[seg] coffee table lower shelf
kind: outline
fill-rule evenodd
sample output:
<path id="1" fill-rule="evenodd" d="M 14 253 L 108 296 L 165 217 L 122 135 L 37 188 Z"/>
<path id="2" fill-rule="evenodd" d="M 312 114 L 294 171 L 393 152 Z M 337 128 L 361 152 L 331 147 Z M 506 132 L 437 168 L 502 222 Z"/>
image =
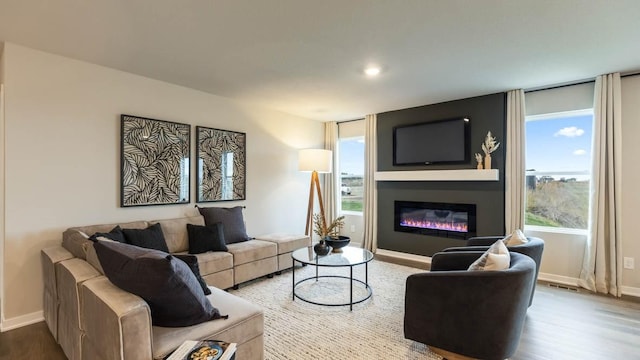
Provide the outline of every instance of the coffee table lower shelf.
<path id="1" fill-rule="evenodd" d="M 325 255 L 320 255 L 315 254 L 312 247 L 299 248 L 291 253 L 293 262 L 292 277 L 292 298 L 293 302 L 297 298 L 308 303 L 324 306 L 350 306 L 350 310 L 353 311 L 353 305 L 360 303 L 368 299 L 372 296 L 372 289 L 368 283 L 368 263 L 373 259 L 374 255 L 369 250 L 347 246 L 338 251 Z M 318 281 L 321 278 L 332 278 L 345 279 L 349 280 L 349 302 L 333 303 L 322 301 L 314 301 L 296 292 L 296 288 L 303 283 L 312 280 Z M 296 281 L 296 261 L 302 265 L 309 265 L 315 267 L 315 275 Z M 319 268 L 346 268 L 349 267 L 349 276 L 333 275 L 319 275 Z M 367 293 L 363 296 L 359 296 L 354 301 L 354 283 L 358 283 L 363 285 Z M 364 265 L 364 281 L 354 278 L 354 267 L 360 265 Z"/>
<path id="2" fill-rule="evenodd" d="M 354 304 L 357 304 L 363 302 L 368 299 L 372 296 L 372 290 L 370 286 L 363 281 L 346 276 L 332 275 L 322 275 L 320 276 L 315 276 L 307 278 L 294 282 L 293 287 L 293 299 L 297 298 L 301 300 L 315 305 L 328 306 L 345 306 L 349 305 L 351 311 Z M 296 287 L 300 284 L 307 281 L 313 280 L 317 280 L 319 278 L 341 278 L 345 279 L 350 280 L 350 301 L 343 303 L 330 303 L 314 301 L 307 299 L 300 295 L 296 293 Z M 357 282 L 365 286 L 367 293 L 364 297 L 354 300 L 353 297 L 353 282 Z"/>

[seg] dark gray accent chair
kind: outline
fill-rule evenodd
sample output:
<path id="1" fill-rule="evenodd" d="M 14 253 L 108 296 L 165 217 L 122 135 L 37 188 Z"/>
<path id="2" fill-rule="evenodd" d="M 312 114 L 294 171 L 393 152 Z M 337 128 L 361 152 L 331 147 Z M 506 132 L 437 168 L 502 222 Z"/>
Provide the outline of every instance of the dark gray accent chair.
<path id="1" fill-rule="evenodd" d="M 509 251 L 524 254 L 533 259 L 536 264 L 535 279 L 537 280 L 540 268 L 542 256 L 544 248 L 544 242 L 541 238 L 535 237 L 526 237 L 529 241 L 524 244 L 513 246 L 508 246 Z M 466 246 L 449 248 L 443 250 L 444 252 L 455 251 L 485 251 L 494 243 L 498 240 L 503 238 L 506 236 L 484 236 L 482 237 L 473 237 L 468 239 Z M 534 281 L 532 287 L 531 297 L 528 305 L 531 306 L 535 291 L 536 281 Z"/>
<path id="2" fill-rule="evenodd" d="M 524 324 L 535 272 L 535 263 L 530 257 L 517 253 L 510 253 L 511 259 L 510 268 L 500 271 L 467 271 L 468 266 L 481 256 L 482 252 L 440 252 L 433 255 L 430 272 L 414 274 L 407 278 L 405 296 L 404 337 L 428 345 L 433 351 L 447 356 L 451 353 L 465 357 L 490 360 L 505 359 L 513 355 L 517 349 Z"/>

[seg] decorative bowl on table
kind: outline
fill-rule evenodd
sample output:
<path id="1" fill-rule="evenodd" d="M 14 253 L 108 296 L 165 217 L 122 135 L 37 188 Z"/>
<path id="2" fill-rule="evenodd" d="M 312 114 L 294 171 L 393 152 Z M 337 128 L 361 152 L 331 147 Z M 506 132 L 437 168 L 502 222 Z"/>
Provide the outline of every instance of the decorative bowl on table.
<path id="1" fill-rule="evenodd" d="M 337 253 L 342 252 L 342 248 L 348 245 L 350 241 L 350 237 L 344 236 L 328 236 L 324 238 L 324 240 L 327 245 L 331 246 L 332 250 L 332 252 Z"/>

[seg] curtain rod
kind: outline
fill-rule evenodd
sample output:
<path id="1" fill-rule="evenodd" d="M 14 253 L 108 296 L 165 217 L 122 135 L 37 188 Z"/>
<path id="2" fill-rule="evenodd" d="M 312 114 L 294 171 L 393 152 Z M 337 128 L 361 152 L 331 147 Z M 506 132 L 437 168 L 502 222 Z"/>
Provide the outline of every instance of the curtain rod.
<path id="1" fill-rule="evenodd" d="M 530 89 L 523 92 L 527 93 L 548 90 L 560 88 L 577 85 L 585 84 L 590 83 L 595 81 L 595 77 L 591 79 L 585 79 L 572 82 L 569 82 L 556 85 Z M 635 70 L 637 71 L 633 71 L 625 73 L 621 73 L 621 78 L 637 76 L 640 75 L 640 70 Z"/>
<path id="2" fill-rule="evenodd" d="M 346 123 L 357 121 L 366 120 L 363 118 L 359 118 L 361 119 L 355 119 L 339 121 L 336 122 L 337 124 Z"/>
<path id="3" fill-rule="evenodd" d="M 571 82 L 564 83 L 556 85 L 537 88 L 533 88 L 529 90 L 526 90 L 523 92 L 528 93 L 540 91 L 556 89 L 571 86 L 584 84 L 591 83 L 595 81 L 595 78 L 591 79 L 588 79 Z"/>

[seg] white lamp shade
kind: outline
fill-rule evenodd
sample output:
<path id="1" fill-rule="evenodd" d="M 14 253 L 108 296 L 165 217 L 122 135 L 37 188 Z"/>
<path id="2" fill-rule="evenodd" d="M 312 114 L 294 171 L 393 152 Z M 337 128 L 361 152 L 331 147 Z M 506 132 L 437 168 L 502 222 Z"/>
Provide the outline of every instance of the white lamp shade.
<path id="1" fill-rule="evenodd" d="M 299 171 L 303 171 L 308 172 L 316 171 L 320 173 L 328 173 L 332 172 L 332 151 L 323 149 L 303 149 L 299 151 Z"/>

